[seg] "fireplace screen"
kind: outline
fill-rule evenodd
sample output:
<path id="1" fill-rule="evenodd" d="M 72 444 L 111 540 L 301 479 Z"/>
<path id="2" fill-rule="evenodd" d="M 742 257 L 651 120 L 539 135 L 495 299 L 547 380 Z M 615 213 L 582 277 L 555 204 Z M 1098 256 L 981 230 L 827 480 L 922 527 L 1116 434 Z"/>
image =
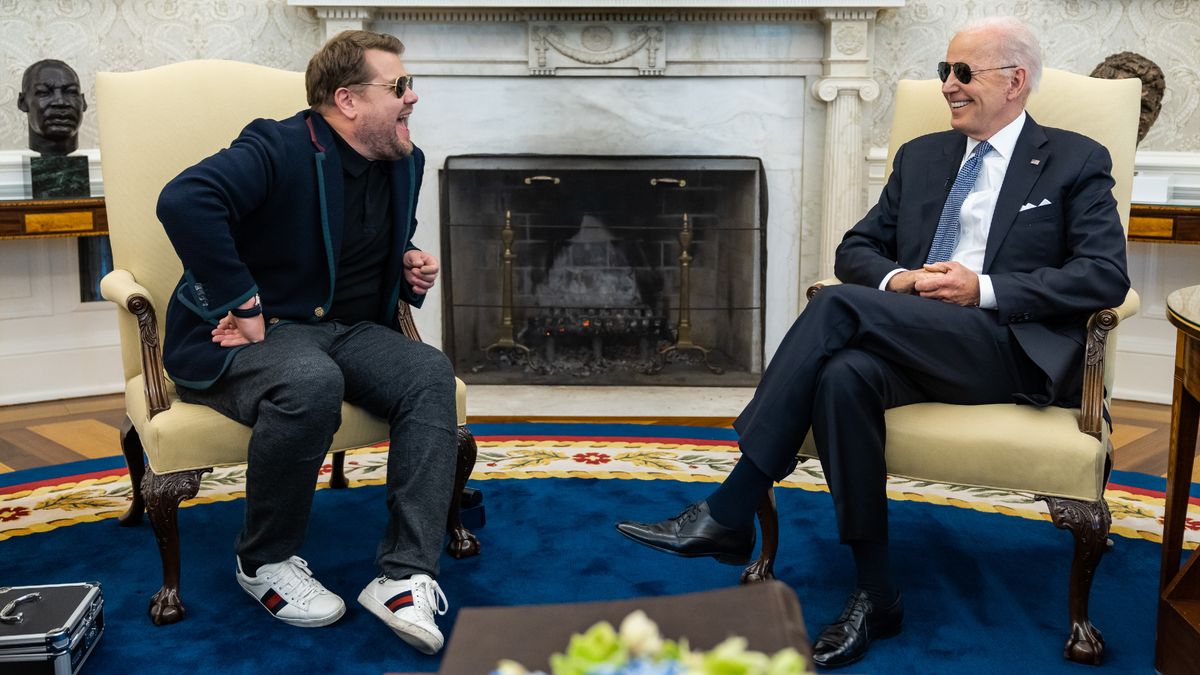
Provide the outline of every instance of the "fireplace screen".
<path id="1" fill-rule="evenodd" d="M 448 158 L 442 176 L 442 253 L 445 270 L 445 348 L 461 378 L 471 384 L 578 384 L 751 386 L 757 383 L 762 367 L 765 196 L 759 160 L 751 158 L 511 156 L 461 156 Z"/>

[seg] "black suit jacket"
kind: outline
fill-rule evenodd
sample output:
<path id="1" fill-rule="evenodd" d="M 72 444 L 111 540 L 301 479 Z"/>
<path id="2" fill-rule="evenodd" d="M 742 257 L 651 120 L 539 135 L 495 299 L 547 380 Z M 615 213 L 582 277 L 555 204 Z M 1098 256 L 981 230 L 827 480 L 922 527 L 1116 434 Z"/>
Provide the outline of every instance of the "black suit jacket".
<path id="1" fill-rule="evenodd" d="M 1049 376 L 1047 393 L 1025 397 L 1034 403 L 1075 405 L 1079 402 L 1087 318 L 1094 310 L 1121 305 L 1130 286 L 1126 268 L 1125 237 L 1112 193 L 1111 160 L 1106 148 L 1081 134 L 1042 126 L 1028 117 L 1017 141 L 995 206 L 982 272 L 991 276 L 997 302 L 996 319 L 1008 326 L 1027 355 Z M 843 281 L 876 287 L 891 269 L 919 269 L 931 247 L 939 216 L 966 149 L 966 136 L 954 130 L 916 138 L 898 149 L 890 178 L 877 204 L 845 236 L 836 253 L 835 274 Z M 1022 204 L 1037 204 L 1050 203 L 1021 211 Z"/>

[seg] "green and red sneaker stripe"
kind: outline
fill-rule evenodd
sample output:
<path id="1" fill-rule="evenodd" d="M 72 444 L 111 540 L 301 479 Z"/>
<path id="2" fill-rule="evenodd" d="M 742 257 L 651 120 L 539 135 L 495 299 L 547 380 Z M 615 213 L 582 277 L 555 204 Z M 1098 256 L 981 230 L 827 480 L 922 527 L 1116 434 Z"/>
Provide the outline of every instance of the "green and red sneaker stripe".
<path id="1" fill-rule="evenodd" d="M 411 589 L 390 598 L 385 604 L 389 611 L 394 612 L 398 611 L 403 608 L 413 605 L 413 597 Z"/>
<path id="2" fill-rule="evenodd" d="M 274 614 L 277 614 L 289 604 L 277 593 L 273 589 L 269 589 L 260 599 L 260 602 L 270 611 Z"/>

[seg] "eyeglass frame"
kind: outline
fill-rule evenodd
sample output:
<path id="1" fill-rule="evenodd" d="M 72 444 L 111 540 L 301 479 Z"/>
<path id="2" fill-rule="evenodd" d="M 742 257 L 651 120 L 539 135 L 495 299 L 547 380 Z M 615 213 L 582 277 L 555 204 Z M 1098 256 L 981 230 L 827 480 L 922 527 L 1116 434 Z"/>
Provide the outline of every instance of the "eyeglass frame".
<path id="1" fill-rule="evenodd" d="M 964 62 L 955 62 L 951 63 L 943 61 L 939 61 L 937 67 L 937 72 L 939 78 L 944 84 L 952 71 L 959 83 L 965 85 L 970 83 L 974 75 L 985 72 L 1022 67 L 1016 64 L 992 68 L 975 70 L 971 70 L 970 65 Z"/>
<path id="2" fill-rule="evenodd" d="M 396 97 L 402 99 L 407 91 L 413 89 L 414 76 L 410 75 L 402 75 L 392 82 L 373 82 L 351 83 L 346 86 L 365 86 L 370 85 L 391 87 L 395 93 Z"/>

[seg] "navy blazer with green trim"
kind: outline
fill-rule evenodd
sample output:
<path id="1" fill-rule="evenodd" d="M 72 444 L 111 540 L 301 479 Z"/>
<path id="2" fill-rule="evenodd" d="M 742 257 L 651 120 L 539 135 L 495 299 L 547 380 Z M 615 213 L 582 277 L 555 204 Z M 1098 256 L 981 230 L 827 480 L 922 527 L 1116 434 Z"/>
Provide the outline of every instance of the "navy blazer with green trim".
<path id="1" fill-rule="evenodd" d="M 229 147 L 183 171 L 162 190 L 156 212 L 185 269 L 168 306 L 163 363 L 174 382 L 196 389 L 208 388 L 220 377 L 239 347 L 225 348 L 212 342 L 211 330 L 228 311 L 256 295 L 260 296 L 269 331 L 287 322 L 318 322 L 330 311 L 343 235 L 344 205 L 343 171 L 330 125 L 319 114 L 307 109 L 283 121 L 260 119 L 251 122 Z M 417 224 L 414 215 L 424 167 L 424 154 L 416 147 L 410 156 L 392 163 L 392 248 L 385 264 L 384 287 L 388 292 L 375 320 L 396 329 L 396 311 L 400 300 L 419 307 L 425 296 L 414 294 L 403 278 L 403 253 L 414 248 L 412 237 Z"/>

